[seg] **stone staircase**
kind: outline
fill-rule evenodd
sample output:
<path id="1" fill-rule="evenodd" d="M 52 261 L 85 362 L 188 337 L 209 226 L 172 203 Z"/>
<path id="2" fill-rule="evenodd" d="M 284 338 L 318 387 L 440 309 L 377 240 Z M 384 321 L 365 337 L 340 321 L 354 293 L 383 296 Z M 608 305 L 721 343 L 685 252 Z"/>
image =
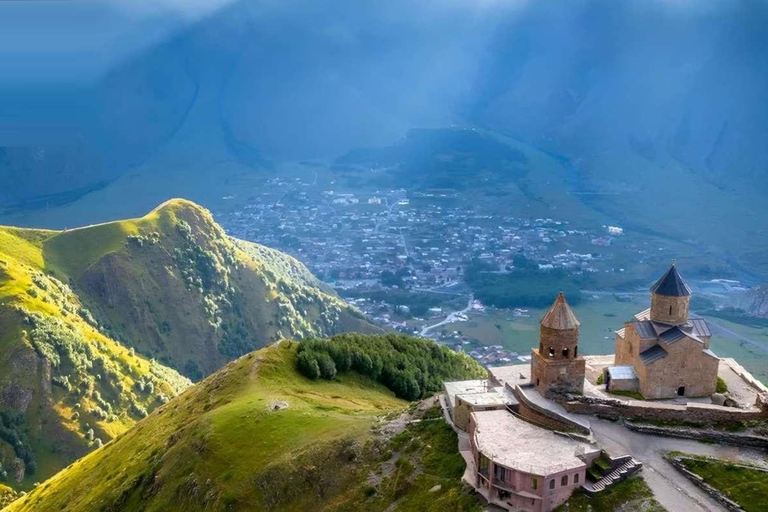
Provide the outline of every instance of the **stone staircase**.
<path id="1" fill-rule="evenodd" d="M 582 486 L 588 495 L 594 495 L 625 479 L 638 471 L 642 468 L 642 463 L 631 458 L 630 459 L 611 471 L 596 482 L 587 482 Z"/>

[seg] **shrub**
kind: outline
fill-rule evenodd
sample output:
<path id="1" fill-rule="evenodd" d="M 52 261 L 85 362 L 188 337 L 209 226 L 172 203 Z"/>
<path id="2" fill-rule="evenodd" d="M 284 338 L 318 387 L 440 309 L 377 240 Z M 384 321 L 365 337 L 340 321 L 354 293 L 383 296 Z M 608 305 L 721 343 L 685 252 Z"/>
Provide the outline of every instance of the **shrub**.
<path id="1" fill-rule="evenodd" d="M 320 377 L 320 370 L 318 362 L 315 356 L 308 351 L 305 351 L 298 354 L 297 365 L 298 369 L 303 375 L 312 380 L 315 380 Z"/>
<path id="2" fill-rule="evenodd" d="M 596 385 L 602 385 L 604 382 L 604 374 L 602 373 L 597 377 L 596 381 Z"/>
<path id="3" fill-rule="evenodd" d="M 326 339 L 306 339 L 300 344 L 297 366 L 301 373 L 311 378 L 317 378 L 312 363 L 317 362 L 319 376 L 325 379 L 333 379 L 337 372 L 352 370 L 384 384 L 399 397 L 413 401 L 439 391 L 445 378 L 479 378 L 487 375 L 484 369 L 467 355 L 457 353 L 430 340 L 420 339 L 397 334 L 377 335 L 343 334 Z"/>
<path id="4" fill-rule="evenodd" d="M 716 392 L 719 393 L 724 393 L 728 391 L 728 387 L 727 384 L 721 377 L 717 377 Z"/>
<path id="5" fill-rule="evenodd" d="M 330 355 L 324 352 L 320 352 L 316 355 L 316 359 L 319 366 L 320 374 L 324 379 L 331 380 L 335 378 L 337 371 L 335 364 L 333 360 Z"/>

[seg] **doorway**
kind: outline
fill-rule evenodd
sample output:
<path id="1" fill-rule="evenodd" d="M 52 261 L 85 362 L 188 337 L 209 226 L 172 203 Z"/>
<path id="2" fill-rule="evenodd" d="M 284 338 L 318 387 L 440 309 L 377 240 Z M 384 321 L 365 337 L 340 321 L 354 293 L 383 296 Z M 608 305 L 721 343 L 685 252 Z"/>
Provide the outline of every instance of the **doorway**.
<path id="1" fill-rule="evenodd" d="M 680 396 L 685 396 L 685 388 L 686 387 L 682 386 L 677 389 L 677 395 Z"/>

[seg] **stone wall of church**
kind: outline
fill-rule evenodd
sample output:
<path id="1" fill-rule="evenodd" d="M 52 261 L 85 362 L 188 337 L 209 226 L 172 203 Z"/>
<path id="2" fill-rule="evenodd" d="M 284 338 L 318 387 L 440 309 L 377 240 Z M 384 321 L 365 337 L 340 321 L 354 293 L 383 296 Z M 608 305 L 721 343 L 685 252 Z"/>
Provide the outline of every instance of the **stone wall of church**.
<path id="1" fill-rule="evenodd" d="M 679 297 L 665 296 L 656 294 L 652 294 L 651 299 L 651 319 L 654 321 L 671 325 L 679 325 L 685 323 L 689 316 L 689 296 Z"/>
<path id="2" fill-rule="evenodd" d="M 542 355 L 550 359 L 569 359 L 574 357 L 579 339 L 579 328 L 564 330 L 559 330 L 541 326 L 540 329 L 540 347 Z M 563 349 L 568 349 L 568 354 L 567 358 L 563 353 Z M 553 356 L 549 355 L 549 349 L 552 349 Z"/>
<path id="3" fill-rule="evenodd" d="M 647 365 L 640 364 L 635 367 L 640 383 L 640 391 L 647 399 L 662 398 L 670 398 L 678 395 L 678 388 L 684 388 L 684 396 L 690 397 L 707 396 L 715 393 L 719 360 L 703 353 L 703 346 L 696 341 L 688 338 L 684 338 L 674 343 L 663 347 L 669 354 L 665 357 Z"/>
<path id="4" fill-rule="evenodd" d="M 564 359 L 559 360 L 542 357 L 537 349 L 533 349 L 531 363 L 531 381 L 543 396 L 547 390 L 554 387 L 563 390 L 569 390 L 572 392 L 582 393 L 585 374 L 585 360 L 580 356 L 576 358 Z"/>

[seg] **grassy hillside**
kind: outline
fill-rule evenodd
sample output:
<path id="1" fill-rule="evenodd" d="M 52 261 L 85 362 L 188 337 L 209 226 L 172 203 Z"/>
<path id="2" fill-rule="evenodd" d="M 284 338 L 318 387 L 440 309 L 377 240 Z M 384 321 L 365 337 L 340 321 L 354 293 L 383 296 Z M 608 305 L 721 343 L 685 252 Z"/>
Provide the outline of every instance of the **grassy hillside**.
<path id="1" fill-rule="evenodd" d="M 18 488 L 29 488 L 34 481 L 43 480 L 77 458 L 123 432 L 153 409 L 189 386 L 190 382 L 176 372 L 121 345 L 98 329 L 97 323 L 68 285 L 50 275 L 40 272 L 46 258 L 40 246 L 52 233 L 3 229 L 0 233 L 0 375 L 0 481 Z"/>
<path id="2" fill-rule="evenodd" d="M 441 510 L 449 504 L 452 510 L 473 510 L 478 503 L 460 491 L 458 482 L 464 468 L 453 431 L 440 419 L 437 410 L 413 412 L 414 406 L 396 397 L 391 390 L 353 371 L 340 372 L 333 380 L 312 381 L 297 372 L 298 344 L 286 341 L 240 358 L 162 407 L 120 438 L 78 461 L 11 506 L 8 511 L 159 510 L 386 510 L 394 501 L 401 510 Z M 475 375 L 482 369 L 471 363 L 454 378 Z M 426 415 L 428 420 L 408 425 L 409 409 L 418 417 Z M 442 491 L 432 494 L 426 491 L 439 483 Z M 434 358 L 426 353 L 424 363 L 433 364 Z M 445 354 L 449 358 L 467 359 L 457 354 Z"/>
<path id="3" fill-rule="evenodd" d="M 0 227 L 0 464 L 15 487 L 25 488 L 128 429 L 135 421 L 191 384 L 174 369 L 196 381 L 232 359 L 282 337 L 322 336 L 349 330 L 368 332 L 377 330 L 309 273 L 299 262 L 276 251 L 228 238 L 207 211 L 187 201 L 173 199 L 144 217 L 64 231 L 53 231 Z"/>
<path id="4" fill-rule="evenodd" d="M 15 257 L 70 284 L 107 333 L 124 344 L 177 370 L 195 380 L 214 371 L 227 361 L 283 337 L 323 336 L 345 331 L 375 332 L 374 328 L 293 258 L 262 246 L 229 238 L 214 221 L 209 212 L 188 201 L 172 199 L 141 218 L 108 223 L 60 232 L 0 228 L 0 247 L 8 247 Z"/>

